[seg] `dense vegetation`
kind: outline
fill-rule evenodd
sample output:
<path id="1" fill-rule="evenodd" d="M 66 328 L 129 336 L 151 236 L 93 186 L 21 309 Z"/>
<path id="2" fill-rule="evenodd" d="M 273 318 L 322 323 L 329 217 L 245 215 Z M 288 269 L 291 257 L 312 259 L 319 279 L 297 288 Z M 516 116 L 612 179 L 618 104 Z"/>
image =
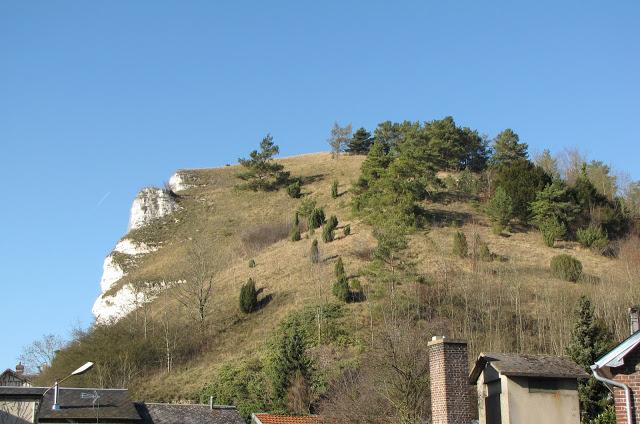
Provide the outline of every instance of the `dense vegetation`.
<path id="1" fill-rule="evenodd" d="M 90 356 L 97 364 L 95 372 L 83 376 L 82 384 L 131 387 L 135 394 L 148 400 L 209 400 L 237 405 L 245 417 L 256 411 L 303 413 L 320 412 L 334 422 L 361 422 L 369 417 L 389 417 L 389 422 L 416 423 L 429 417 L 428 368 L 425 349 L 430 335 L 441 334 L 469 339 L 472 356 L 481 350 L 568 354 L 584 368 L 614 340 L 625 336 L 628 302 L 640 302 L 640 290 L 630 283 L 640 278 L 640 249 L 637 237 L 640 213 L 640 183 L 619 187 L 609 167 L 568 151 L 563 161 L 546 151 L 530 160 L 527 146 L 511 128 L 491 139 L 448 118 L 426 122 L 381 122 L 372 132 L 335 124 L 328 139 L 333 155 L 275 160 L 278 149 L 269 135 L 239 166 L 200 173 L 201 184 L 180 196 L 185 209 L 179 220 L 154 224 L 148 231 L 167 245 L 152 255 L 126 278 L 142 282 L 137 290 L 146 294 L 151 281 L 186 280 L 141 303 L 134 313 L 110 325 L 96 324 L 86 332 L 78 331 L 71 342 L 57 354 L 40 379 L 49 381 Z M 591 380 L 581 388 L 581 401 L 589 419 L 608 412 L 604 392 Z M 337 191 L 349 183 L 347 194 Z"/>

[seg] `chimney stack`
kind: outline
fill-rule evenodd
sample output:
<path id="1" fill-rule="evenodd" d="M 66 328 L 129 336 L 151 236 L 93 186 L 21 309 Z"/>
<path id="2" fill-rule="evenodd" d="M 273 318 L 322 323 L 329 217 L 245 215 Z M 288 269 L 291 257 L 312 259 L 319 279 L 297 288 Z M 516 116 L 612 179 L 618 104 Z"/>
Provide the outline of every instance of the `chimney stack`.
<path id="1" fill-rule="evenodd" d="M 469 424 L 473 420 L 471 392 L 468 380 L 468 357 L 466 341 L 447 339 L 443 336 L 434 336 L 428 344 L 430 375 L 432 419 L 432 424 Z"/>
<path id="2" fill-rule="evenodd" d="M 636 306 L 634 307 L 629 308 L 630 328 L 630 333 L 633 334 L 640 330 L 640 307 Z"/>
<path id="3" fill-rule="evenodd" d="M 20 364 L 22 363 L 20 362 L 16 365 L 15 369 L 15 373 L 18 375 L 23 375 L 24 373 L 24 365 Z"/>

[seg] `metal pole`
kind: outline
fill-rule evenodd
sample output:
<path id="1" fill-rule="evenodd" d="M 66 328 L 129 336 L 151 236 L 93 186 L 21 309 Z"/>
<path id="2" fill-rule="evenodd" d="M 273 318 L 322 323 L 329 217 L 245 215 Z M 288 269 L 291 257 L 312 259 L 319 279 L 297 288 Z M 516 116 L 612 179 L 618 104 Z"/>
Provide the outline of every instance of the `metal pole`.
<path id="1" fill-rule="evenodd" d="M 629 387 L 625 384 L 607 378 L 599 374 L 599 368 L 596 364 L 591 366 L 592 373 L 596 380 L 605 383 L 605 385 L 611 385 L 623 389 L 625 394 L 626 424 L 632 424 L 634 423 L 632 411 L 631 400 L 631 391 Z M 612 390 L 608 387 L 612 392 Z"/>
<path id="2" fill-rule="evenodd" d="M 56 381 L 54 387 L 54 400 L 52 408 L 52 410 L 58 410 L 60 409 L 60 405 L 58 403 L 59 381 Z"/>

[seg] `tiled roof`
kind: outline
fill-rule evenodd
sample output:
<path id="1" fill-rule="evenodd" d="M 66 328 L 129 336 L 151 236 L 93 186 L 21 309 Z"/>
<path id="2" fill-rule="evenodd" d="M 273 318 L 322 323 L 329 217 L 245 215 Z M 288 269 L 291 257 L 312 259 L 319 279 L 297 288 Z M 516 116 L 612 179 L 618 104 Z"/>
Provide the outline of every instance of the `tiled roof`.
<path id="1" fill-rule="evenodd" d="M 570 359 L 563 357 L 544 355 L 536 355 L 505 353 L 481 353 L 478 358 L 469 378 L 470 384 L 475 384 L 480 374 L 484 369 L 488 363 L 502 375 L 511 376 L 550 378 L 584 378 L 589 377 L 587 373 Z"/>
<path id="2" fill-rule="evenodd" d="M 81 388 L 60 388 L 58 402 L 60 410 L 52 410 L 54 389 L 49 390 L 44 397 L 39 410 L 39 422 L 67 422 L 71 420 L 95 420 L 98 416 L 101 421 L 105 419 L 116 420 L 123 422 L 139 422 L 140 417 L 126 389 L 103 389 Z"/>
<path id="3" fill-rule="evenodd" d="M 145 424 L 244 424 L 244 421 L 234 406 L 215 406 L 212 408 L 208 405 L 171 404 L 153 403 L 140 403 L 135 405 L 143 418 Z"/>
<path id="4" fill-rule="evenodd" d="M 322 421 L 319 416 L 292 416 L 276 415 L 265 413 L 258 413 L 253 415 L 257 420 L 255 421 L 259 424 L 318 424 Z"/>

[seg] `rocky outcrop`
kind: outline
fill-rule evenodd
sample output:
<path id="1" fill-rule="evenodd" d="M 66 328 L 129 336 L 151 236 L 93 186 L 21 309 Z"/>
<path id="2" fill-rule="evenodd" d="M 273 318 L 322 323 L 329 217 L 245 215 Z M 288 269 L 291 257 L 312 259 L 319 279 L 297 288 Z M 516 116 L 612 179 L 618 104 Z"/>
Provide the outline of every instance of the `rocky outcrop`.
<path id="1" fill-rule="evenodd" d="M 125 237 L 118 242 L 111 253 L 104 260 L 102 277 L 100 283 L 101 293 L 94 303 L 92 311 L 98 322 L 111 322 L 124 316 L 145 302 L 150 301 L 156 294 L 158 289 L 165 287 L 165 282 L 150 286 L 139 282 L 135 287 L 130 284 L 125 284 L 114 290 L 118 282 L 127 275 L 127 271 L 136 266 L 136 261 L 158 248 Z M 185 190 L 188 186 L 182 174 L 178 172 L 172 176 L 169 185 L 170 189 L 148 188 L 142 189 L 135 198 L 131 207 L 129 221 L 129 231 L 140 228 L 155 220 L 166 216 L 180 209 L 175 192 Z"/>
<path id="2" fill-rule="evenodd" d="M 156 188 L 145 188 L 139 192 L 133 202 L 130 212 L 129 225 L 128 230 L 130 231 L 141 227 L 159 218 L 161 218 L 174 212 L 180 208 L 172 191 Z"/>
<path id="3" fill-rule="evenodd" d="M 126 264 L 134 264 L 136 259 L 157 249 L 156 248 L 125 238 L 117 243 L 114 249 L 105 259 L 103 265 L 103 274 L 100 282 L 101 292 L 92 309 L 94 316 L 101 322 L 107 321 L 118 318 L 125 315 L 144 299 L 137 299 L 135 292 L 130 285 L 126 285 L 118 290 L 114 295 L 106 295 L 119 280 L 123 278 L 126 274 L 125 268 L 121 262 L 123 257 L 127 259 Z"/>
<path id="4" fill-rule="evenodd" d="M 177 193 L 186 190 L 192 186 L 187 182 L 187 176 L 185 172 L 178 171 L 170 177 L 168 184 L 172 191 Z"/>

